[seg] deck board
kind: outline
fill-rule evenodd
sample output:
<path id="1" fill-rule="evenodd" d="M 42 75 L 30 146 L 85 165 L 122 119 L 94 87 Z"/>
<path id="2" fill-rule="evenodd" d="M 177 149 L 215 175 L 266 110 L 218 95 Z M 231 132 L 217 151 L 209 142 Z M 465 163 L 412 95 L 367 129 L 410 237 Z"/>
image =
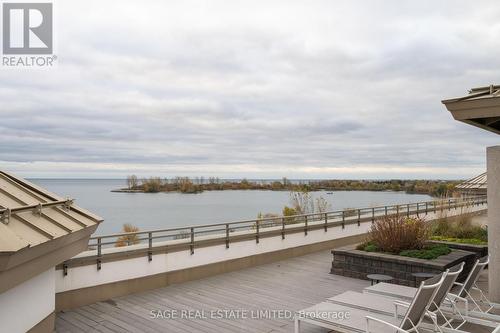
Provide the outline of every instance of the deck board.
<path id="1" fill-rule="evenodd" d="M 286 318 L 236 318 L 231 319 L 223 318 L 153 319 L 150 315 L 151 311 L 179 310 L 205 311 L 206 314 L 218 309 L 255 311 L 262 310 L 287 310 L 293 312 L 323 301 L 328 298 L 348 290 L 361 291 L 369 282 L 329 274 L 332 256 L 329 250 L 316 253 L 197 280 L 116 298 L 105 302 L 96 303 L 58 314 L 56 321 L 57 332 L 173 332 L 215 332 L 219 333 L 242 332 L 252 333 L 257 332 L 276 333 L 293 332 L 293 320 Z M 301 331 L 305 333 L 318 333 L 326 330 L 304 324 Z"/>

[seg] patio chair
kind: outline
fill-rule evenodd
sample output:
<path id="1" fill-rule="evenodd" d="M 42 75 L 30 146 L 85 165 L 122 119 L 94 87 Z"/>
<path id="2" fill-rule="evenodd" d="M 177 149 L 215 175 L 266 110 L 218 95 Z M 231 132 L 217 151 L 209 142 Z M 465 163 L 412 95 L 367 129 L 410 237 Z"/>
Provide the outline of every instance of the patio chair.
<path id="1" fill-rule="evenodd" d="M 500 315 L 491 313 L 491 309 L 500 309 L 500 304 L 494 303 L 488 300 L 483 291 L 477 287 L 477 281 L 484 268 L 489 262 L 489 257 L 487 256 L 476 261 L 463 284 L 456 282 L 453 284 L 459 289 L 449 291 L 444 305 L 450 305 L 456 314 L 463 317 L 471 322 L 475 318 L 498 322 L 500 323 Z M 414 297 L 417 288 L 384 283 L 381 283 L 364 289 L 364 293 L 371 293 L 394 298 L 409 300 Z M 465 306 L 463 312 L 458 309 L 457 302 L 463 302 Z M 470 291 L 479 291 L 480 298 L 474 298 Z M 486 310 L 481 309 L 481 305 L 488 306 Z M 474 305 L 473 309 L 469 307 L 470 301 Z"/>
<path id="2" fill-rule="evenodd" d="M 387 333 L 391 332 L 404 333 L 420 332 L 418 328 L 427 312 L 430 305 L 437 291 L 444 279 L 444 274 L 436 283 L 435 280 L 422 282 L 416 293 L 414 298 L 408 306 L 405 315 L 401 317 L 384 315 L 374 313 L 328 302 L 323 302 L 298 312 L 295 318 L 295 332 L 300 333 L 300 322 L 305 322 L 344 333 Z"/>
<path id="3" fill-rule="evenodd" d="M 500 309 L 500 304 L 491 302 L 486 296 L 484 292 L 477 286 L 477 282 L 479 278 L 481 273 L 484 269 L 489 263 L 489 256 L 485 256 L 487 257 L 482 258 L 476 262 L 471 272 L 463 284 L 461 283 L 455 282 L 455 285 L 459 287 L 458 290 L 452 293 L 452 297 L 456 295 L 457 296 L 470 300 L 475 306 L 470 311 L 476 311 L 484 313 L 488 313 L 494 309 Z M 479 293 L 479 298 L 476 298 L 471 292 L 474 291 Z M 481 306 L 486 306 L 487 310 L 483 310 Z"/>
<path id="4" fill-rule="evenodd" d="M 428 316 L 432 322 L 431 327 L 424 322 L 421 326 L 431 329 L 435 327 L 442 332 L 457 332 L 466 323 L 471 323 L 491 328 L 495 328 L 500 325 L 498 323 L 476 318 L 467 318 L 463 316 L 443 311 L 441 307 L 458 276 L 463 270 L 464 262 L 448 270 L 443 273 L 444 279 L 434 296 L 428 310 Z M 345 306 L 353 307 L 357 309 L 388 315 L 399 316 L 398 309 L 402 307 L 408 307 L 409 303 L 377 294 L 363 293 L 349 291 L 328 299 L 330 302 Z M 437 276 L 427 281 L 431 283 L 437 282 L 440 276 Z M 445 321 L 441 326 L 437 320 L 439 316 Z M 451 323 L 457 320 L 461 321 L 455 325 Z"/>

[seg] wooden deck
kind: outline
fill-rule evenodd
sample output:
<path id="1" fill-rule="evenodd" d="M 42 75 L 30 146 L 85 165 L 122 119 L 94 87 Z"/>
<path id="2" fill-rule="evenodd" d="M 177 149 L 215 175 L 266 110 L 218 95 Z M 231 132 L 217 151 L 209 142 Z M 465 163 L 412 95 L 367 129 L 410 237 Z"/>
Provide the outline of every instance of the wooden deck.
<path id="1" fill-rule="evenodd" d="M 293 322 L 288 313 L 270 313 L 274 310 L 287 310 L 293 312 L 323 301 L 327 298 L 348 290 L 361 291 L 369 282 L 329 274 L 332 257 L 330 251 L 322 251 L 317 253 L 233 272 L 199 280 L 117 298 L 57 314 L 56 332 L 215 332 L 219 333 L 240 332 L 293 332 Z M 163 318 L 152 318 L 151 310 L 158 317 L 158 313 L 167 315 L 172 314 L 179 316 L 188 315 L 192 318 L 167 319 Z M 325 330 L 304 324 L 302 328 L 303 332 L 325 332 Z M 210 314 L 215 310 L 227 310 L 226 316 L 233 318 L 224 318 L 223 313 Z M 259 315 L 259 311 L 265 311 L 269 313 L 260 313 L 260 319 L 251 318 Z M 234 318 L 236 316 L 245 316 L 249 318 Z M 198 318 L 204 316 L 209 318 Z"/>

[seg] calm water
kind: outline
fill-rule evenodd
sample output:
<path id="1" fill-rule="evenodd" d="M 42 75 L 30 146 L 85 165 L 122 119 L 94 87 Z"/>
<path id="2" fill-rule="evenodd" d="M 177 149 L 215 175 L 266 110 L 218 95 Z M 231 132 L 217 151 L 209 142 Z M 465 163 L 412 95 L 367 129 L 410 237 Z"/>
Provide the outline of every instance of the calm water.
<path id="1" fill-rule="evenodd" d="M 195 224 L 208 224 L 256 218 L 259 213 L 280 213 L 284 205 L 289 204 L 289 193 L 277 191 L 208 191 L 198 194 L 162 193 L 151 194 L 141 193 L 113 193 L 109 190 L 125 187 L 125 180 L 79 180 L 57 179 L 34 179 L 33 182 L 59 195 L 76 199 L 76 204 L 89 210 L 103 217 L 105 221 L 98 229 L 97 234 L 103 234 L 119 232 L 124 223 L 130 223 L 137 226 L 142 230 L 183 226 Z M 330 195 L 325 192 L 313 192 L 314 196 L 322 196 L 329 201 L 332 210 L 348 208 L 396 204 L 431 200 L 430 196 L 425 195 L 409 194 L 401 192 L 339 191 Z"/>

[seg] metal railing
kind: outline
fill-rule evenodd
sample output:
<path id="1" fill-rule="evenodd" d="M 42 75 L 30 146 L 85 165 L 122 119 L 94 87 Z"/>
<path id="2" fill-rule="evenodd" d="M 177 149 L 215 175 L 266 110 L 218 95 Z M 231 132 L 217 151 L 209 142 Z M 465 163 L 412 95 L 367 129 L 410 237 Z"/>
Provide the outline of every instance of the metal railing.
<path id="1" fill-rule="evenodd" d="M 370 221 L 374 223 L 377 219 L 389 216 L 402 215 L 419 217 L 426 214 L 448 211 L 459 208 L 465 210 L 469 207 L 482 205 L 487 203 L 486 195 L 467 198 L 454 198 L 414 203 L 341 210 L 317 213 L 289 216 L 272 217 L 240 221 L 154 230 L 111 234 L 93 237 L 89 240 L 89 250 L 95 251 L 95 260 L 97 260 L 97 268 L 100 269 L 103 257 L 117 255 L 116 251 L 108 251 L 103 254 L 103 249 L 120 246 L 120 253 L 130 250 L 143 255 L 147 253 L 148 261 L 152 260 L 153 253 L 159 252 L 158 247 L 165 247 L 160 251 L 175 251 L 181 249 L 187 249 L 194 255 L 195 248 L 215 244 L 224 244 L 229 249 L 231 242 L 254 239 L 257 244 L 264 237 L 280 236 L 284 240 L 287 234 L 301 232 L 307 235 L 309 231 L 322 229 L 326 232 L 333 227 L 339 227 L 343 229 L 348 225 L 355 224 L 360 226 L 362 222 Z"/>

